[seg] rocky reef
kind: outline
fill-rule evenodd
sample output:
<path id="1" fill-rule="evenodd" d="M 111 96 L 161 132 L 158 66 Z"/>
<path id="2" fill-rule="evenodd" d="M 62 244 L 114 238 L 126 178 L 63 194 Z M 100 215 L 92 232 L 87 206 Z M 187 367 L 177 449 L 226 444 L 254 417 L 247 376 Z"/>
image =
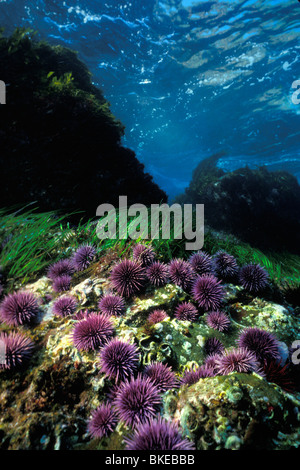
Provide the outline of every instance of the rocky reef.
<path id="1" fill-rule="evenodd" d="M 299 254 L 300 238 L 300 187 L 296 177 L 285 171 L 268 171 L 266 167 L 252 169 L 247 167 L 227 172 L 218 167 L 217 163 L 224 154 L 219 153 L 203 160 L 195 169 L 189 187 L 176 199 L 182 204 L 205 204 L 205 219 L 206 223 L 218 230 L 234 234 L 243 240 L 255 246 L 265 249 L 287 250 Z"/>
<path id="2" fill-rule="evenodd" d="M 77 220 L 83 216 L 92 218 L 98 205 L 107 202 L 117 206 L 119 195 L 127 195 L 128 203 L 163 203 L 168 199 L 147 173 L 132 151 L 122 146 L 123 125 L 114 117 L 101 91 L 93 85 L 89 72 L 73 51 L 33 40 L 33 31 L 18 29 L 10 38 L 0 37 L 0 57 L 8 93 L 0 135 L 2 161 L 0 195 L 3 206 L 38 203 L 38 214 L 26 208 L 0 209 L 0 449 L 5 450 L 276 450 L 298 449 L 300 441 L 300 312 L 299 257 L 292 253 L 266 255 L 255 247 L 272 245 L 299 251 L 299 186 L 293 177 L 283 172 L 270 173 L 263 169 L 242 169 L 226 174 L 216 166 L 219 155 L 201 162 L 185 195 L 179 197 L 179 202 L 204 203 L 210 228 L 206 230 L 203 250 L 192 253 L 186 252 L 183 242 L 171 234 L 169 240 L 98 240 L 95 221 Z M 77 216 L 56 215 L 58 207 L 64 215 L 69 211 L 83 211 Z"/>
<path id="3" fill-rule="evenodd" d="M 132 449 L 153 449 L 238 450 L 282 450 L 298 448 L 300 441 L 300 373 L 294 341 L 300 338 L 299 319 L 294 308 L 268 277 L 266 284 L 260 280 L 255 285 L 243 284 L 242 267 L 236 262 L 236 276 L 229 280 L 217 274 L 216 268 L 220 253 L 213 256 L 199 252 L 175 265 L 178 269 L 174 275 L 174 259 L 164 260 L 150 245 L 132 244 L 125 249 L 116 246 L 107 250 L 90 246 L 65 251 L 60 261 L 50 264 L 35 281 L 22 286 L 15 285 L 15 292 L 3 292 L 1 305 L 1 340 L 5 342 L 13 332 L 29 339 L 33 347 L 29 351 L 27 343 L 20 342 L 17 348 L 7 342 L 6 361 L 2 364 L 0 388 L 0 449 L 68 450 L 81 449 L 113 450 Z M 152 263 L 161 263 L 168 273 L 159 287 L 153 279 Z M 54 289 L 55 279 L 67 276 L 71 279 L 59 289 Z M 200 259 L 207 261 L 208 256 L 211 261 L 200 275 Z M 208 302 L 215 302 L 215 316 L 207 310 Z M 37 305 L 20 296 L 25 292 L 36 300 Z M 146 445 L 143 437 L 145 432 L 149 438 Z M 74 259 L 82 262 L 74 266 Z M 204 278 L 206 288 L 201 291 Z M 126 284 L 125 295 L 120 294 Z"/>
<path id="4" fill-rule="evenodd" d="M 149 174 L 144 172 L 144 165 L 138 161 L 134 152 L 121 144 L 124 128 L 120 121 L 110 112 L 110 106 L 100 89 L 93 85 L 90 72 L 74 51 L 60 46 L 52 46 L 45 42 L 35 40 L 33 31 L 19 28 L 9 37 L 0 36 L 1 79 L 6 83 L 7 97 L 7 105 L 1 107 L 2 118 L 0 133 L 1 157 L 1 174 L 0 197 L 2 207 L 23 206 L 34 201 L 41 211 L 59 210 L 63 213 L 81 212 L 80 217 L 90 218 L 95 216 L 98 205 L 105 203 L 118 205 L 119 195 L 127 195 L 129 204 L 137 202 L 145 204 L 158 203 L 167 200 L 167 196 L 154 182 Z"/>

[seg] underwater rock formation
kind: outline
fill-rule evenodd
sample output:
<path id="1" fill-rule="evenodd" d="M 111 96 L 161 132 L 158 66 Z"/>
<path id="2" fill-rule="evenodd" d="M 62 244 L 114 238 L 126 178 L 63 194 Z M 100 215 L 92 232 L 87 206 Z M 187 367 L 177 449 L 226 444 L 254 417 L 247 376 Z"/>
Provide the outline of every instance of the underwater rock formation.
<path id="1" fill-rule="evenodd" d="M 1 174 L 0 199 L 3 207 L 7 207 L 35 202 L 41 210 L 58 210 L 65 213 L 83 211 L 86 217 L 94 217 L 98 206 L 103 203 L 110 203 L 117 206 L 119 195 L 127 195 L 129 204 L 136 203 L 146 204 L 166 202 L 167 196 L 153 181 L 151 176 L 144 172 L 144 165 L 138 161 L 133 151 L 121 145 L 124 128 L 111 112 L 109 106 L 101 91 L 92 84 L 91 75 L 86 67 L 78 58 L 75 52 L 60 46 L 51 46 L 44 42 L 36 42 L 32 40 L 33 32 L 18 28 L 10 38 L 0 37 L 1 79 L 7 84 L 7 105 L 1 107 L 2 116 L 0 132 L 1 162 Z"/>
<path id="2" fill-rule="evenodd" d="M 225 172 L 216 166 L 221 154 L 217 154 L 200 162 L 198 166 L 194 171 L 191 183 L 182 195 L 178 196 L 177 201 L 184 204 L 205 204 L 205 223 L 214 228 L 232 234 L 253 245 L 267 249 L 275 248 L 300 253 L 300 187 L 295 176 L 285 171 L 268 171 L 264 166 L 257 169 L 241 168 L 231 172 Z"/>
<path id="3" fill-rule="evenodd" d="M 298 420 L 297 412 L 298 400 L 294 401 L 292 396 L 284 394 L 279 387 L 274 387 L 257 375 L 251 374 L 235 373 L 231 375 L 211 377 L 200 379 L 195 385 L 183 387 L 177 398 L 172 391 L 165 396 L 165 416 L 175 416 L 187 436 L 195 442 L 197 450 L 273 450 L 277 448 L 284 450 L 290 449 L 291 442 L 299 438 L 299 434 L 294 432 L 294 425 Z"/>

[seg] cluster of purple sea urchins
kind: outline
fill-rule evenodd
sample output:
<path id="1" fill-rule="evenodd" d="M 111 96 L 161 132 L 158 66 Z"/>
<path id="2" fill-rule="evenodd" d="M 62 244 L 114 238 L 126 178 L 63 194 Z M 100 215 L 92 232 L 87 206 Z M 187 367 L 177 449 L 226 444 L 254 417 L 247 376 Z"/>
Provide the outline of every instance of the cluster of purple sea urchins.
<path id="1" fill-rule="evenodd" d="M 78 247 L 70 258 L 65 258 L 58 261 L 50 265 L 48 269 L 47 274 L 48 278 L 52 281 L 53 290 L 58 293 L 65 292 L 69 290 L 71 286 L 72 277 L 75 272 L 82 271 L 88 268 L 88 267 L 95 258 L 97 253 L 96 249 L 93 245 L 89 244 L 83 244 Z"/>
<path id="2" fill-rule="evenodd" d="M 25 328 L 31 326 L 37 322 L 40 310 L 40 304 L 39 300 L 31 291 L 21 290 L 16 292 L 7 294 L 2 300 L 0 306 L 0 321 L 15 329 L 21 326 Z M 52 282 L 53 290 L 58 293 L 62 293 L 68 291 L 71 285 L 72 276 L 76 271 L 85 269 L 94 258 L 96 254 L 95 248 L 91 245 L 83 245 L 76 250 L 72 258 L 63 259 L 50 265 L 47 271 L 47 276 Z M 14 331 L 7 333 L 0 333 L 0 345 L 3 349 L 2 354 L 5 354 L 4 362 L 0 364 L 2 369 L 11 369 L 21 366 L 28 361 L 33 352 L 34 346 L 30 338 L 24 332 Z M 70 296 L 62 296 L 57 299 L 53 306 L 53 314 L 63 317 L 74 314 L 77 307 L 77 303 L 76 299 Z"/>
<path id="3" fill-rule="evenodd" d="M 94 430 L 96 425 L 101 428 L 100 435 L 106 435 L 114 426 L 116 417 L 134 430 L 132 437 L 125 439 L 127 449 L 189 449 L 192 444 L 183 438 L 171 422 L 169 427 L 158 415 L 161 402 L 160 394 L 170 389 L 174 389 L 184 385 L 189 386 L 203 378 L 235 372 L 260 372 L 260 360 L 252 349 L 239 344 L 233 348 L 227 350 L 217 338 L 211 337 L 206 341 L 205 348 L 207 355 L 205 363 L 185 372 L 180 382 L 170 367 L 160 362 L 148 364 L 141 373 L 136 345 L 125 343 L 117 338 L 111 339 L 99 350 L 99 369 L 116 384 L 109 408 L 102 406 L 94 413 L 89 423 L 89 428 Z M 222 252 L 213 258 L 202 252 L 195 253 L 188 262 L 177 258 L 170 261 L 168 265 L 157 260 L 153 249 L 140 244 L 135 247 L 132 259 L 122 259 L 112 269 L 110 279 L 113 294 L 106 294 L 99 303 L 99 307 L 102 312 L 118 316 L 125 313 L 125 301 L 142 292 L 148 282 L 155 287 L 160 287 L 169 282 L 174 283 L 189 294 L 192 301 L 179 304 L 174 311 L 174 318 L 183 321 L 197 321 L 201 312 L 207 312 L 206 319 L 208 326 L 225 334 L 229 330 L 231 322 L 229 316 L 221 310 L 225 292 L 221 281 L 231 279 L 237 274 L 237 264 L 233 257 Z M 154 324 L 169 317 L 163 309 L 156 309 L 148 317 L 148 324 Z M 172 440 L 175 434 L 179 447 L 173 447 Z M 111 416 L 111 427 L 107 426 L 107 415 Z M 144 441 L 145 429 L 148 434 Z"/>
<path id="4" fill-rule="evenodd" d="M 176 306 L 172 315 L 179 321 L 198 321 L 200 314 L 205 312 L 207 325 L 213 330 L 226 334 L 230 326 L 230 318 L 222 309 L 225 292 L 222 282 L 233 278 L 238 273 L 237 264 L 233 257 L 221 251 L 213 257 L 201 251 L 193 254 L 188 261 L 177 258 L 173 259 L 167 264 L 157 260 L 153 247 L 139 244 L 133 248 L 132 258 L 119 261 L 112 269 L 110 277 L 110 290 L 99 299 L 98 306 L 99 311 L 82 311 L 74 315 L 75 323 L 72 333 L 73 344 L 81 351 L 93 351 L 98 354 L 98 369 L 113 385 L 111 397 L 94 411 L 88 423 L 88 431 L 92 437 L 100 438 L 110 435 L 120 420 L 133 431 L 130 437 L 125 438 L 126 449 L 147 450 L 189 450 L 195 447 L 191 442 L 183 437 L 177 425 L 166 421 L 159 416 L 163 393 L 168 390 L 191 385 L 203 378 L 235 372 L 261 372 L 270 361 L 278 361 L 280 357 L 279 344 L 274 336 L 262 330 L 249 328 L 242 331 L 237 340 L 236 346 L 226 350 L 221 341 L 214 337 L 208 338 L 205 343 L 206 360 L 202 365 L 186 370 L 180 380 L 168 365 L 155 361 L 146 366 L 142 366 L 138 347 L 115 336 L 113 316 L 118 317 L 126 314 L 126 301 L 141 292 L 148 285 L 158 288 L 170 282 L 184 290 L 191 299 Z M 53 313 L 63 318 L 74 314 L 79 307 L 76 299 L 66 293 L 70 288 L 72 277 L 75 272 L 85 270 L 96 257 L 96 249 L 90 245 L 82 245 L 71 258 L 58 261 L 49 267 L 47 274 L 52 281 L 53 290 L 60 294 L 53 304 Z M 0 305 L 0 319 L 13 327 L 29 324 L 35 320 L 39 310 L 38 303 L 32 294 L 18 292 L 4 298 Z M 6 368 L 20 366 L 32 355 L 33 345 L 32 341 L 22 333 L 0 334 L 0 340 L 6 347 Z M 264 269 L 257 265 L 249 265 L 239 270 L 239 278 L 243 287 L 253 293 L 259 292 L 268 283 L 268 276 Z M 150 326 L 169 317 L 163 309 L 156 309 L 147 317 Z"/>
<path id="5" fill-rule="evenodd" d="M 250 373 L 254 372 L 264 377 L 266 376 L 265 371 L 268 370 L 269 365 L 280 364 L 281 359 L 280 350 L 280 343 L 274 335 L 262 329 L 256 328 L 246 328 L 237 336 L 236 345 L 230 348 L 224 348 L 223 344 L 216 337 L 211 337 L 207 339 L 204 347 L 206 354 L 206 358 L 203 364 L 194 368 L 185 370 L 184 374 L 181 380 L 181 384 L 189 386 L 192 385 L 202 378 L 220 375 L 227 375 L 234 372 L 241 373 Z"/>
<path id="6" fill-rule="evenodd" d="M 268 273 L 262 266 L 250 264 L 239 268 L 237 262 L 233 256 L 224 251 L 218 251 L 213 257 L 200 250 L 190 256 L 189 260 L 184 260 L 180 258 L 174 258 L 167 264 L 157 260 L 153 248 L 148 245 L 137 244 L 133 250 L 132 259 L 124 258 L 113 267 L 110 278 L 112 287 L 120 297 L 129 298 L 139 294 L 145 287 L 148 282 L 155 287 L 160 287 L 170 282 L 178 286 L 191 295 L 194 301 L 203 312 L 211 310 L 219 310 L 222 305 L 225 293 L 222 281 L 239 280 L 242 286 L 250 292 L 256 293 L 264 289 L 268 283 Z"/>
<path id="7" fill-rule="evenodd" d="M 116 337 L 112 316 L 118 317 L 126 313 L 126 299 L 140 290 L 141 285 L 147 281 L 146 269 L 150 267 L 150 262 L 156 263 L 152 251 L 144 251 L 140 245 L 135 254 L 136 260 L 123 260 L 118 264 L 111 277 L 111 287 L 116 290 L 116 294 L 111 290 L 100 298 L 98 305 L 99 311 L 81 311 L 74 317 L 76 321 L 71 334 L 74 346 L 81 351 L 93 351 L 97 353 L 99 371 L 110 381 L 114 383 L 112 397 L 108 403 L 102 403 L 92 414 L 88 424 L 88 431 L 92 437 L 101 438 L 110 434 L 115 428 L 120 420 L 138 433 L 145 424 L 152 426 L 152 422 L 158 418 L 161 402 L 161 394 L 165 391 L 179 386 L 179 382 L 171 368 L 161 363 L 153 363 L 143 369 L 140 362 L 140 352 L 137 346 Z M 63 295 L 55 301 L 53 308 L 54 313 L 63 317 L 72 313 L 76 308 L 74 299 L 68 295 Z M 168 439 L 180 436 L 179 429 L 175 437 L 173 428 L 171 425 L 168 433 L 162 435 L 160 444 L 162 448 L 169 447 Z M 163 270 L 157 273 L 164 276 L 164 281 L 153 282 L 153 285 L 161 285 L 167 281 L 168 272 L 162 262 Z M 182 437 L 182 445 L 189 448 L 193 445 Z"/>
<path id="8" fill-rule="evenodd" d="M 115 385 L 108 404 L 103 403 L 93 412 L 88 424 L 88 430 L 91 436 L 100 438 L 108 435 L 114 430 L 118 422 L 122 422 L 136 433 L 140 433 L 144 425 L 151 426 L 155 419 L 158 419 L 162 400 L 162 395 L 165 391 L 179 386 L 179 382 L 171 368 L 161 363 L 152 363 L 141 369 L 139 350 L 135 344 L 131 344 L 114 337 L 99 349 L 99 369 L 108 379 L 113 381 Z M 169 446 L 167 432 L 156 445 L 161 447 L 150 448 L 155 450 Z M 184 440 L 187 446 L 192 444 Z"/>

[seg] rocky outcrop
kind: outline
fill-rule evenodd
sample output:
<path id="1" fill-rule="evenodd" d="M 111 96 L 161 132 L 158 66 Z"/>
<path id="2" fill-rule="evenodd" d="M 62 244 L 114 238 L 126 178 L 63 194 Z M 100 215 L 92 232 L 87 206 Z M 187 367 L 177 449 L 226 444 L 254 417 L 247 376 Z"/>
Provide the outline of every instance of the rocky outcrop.
<path id="1" fill-rule="evenodd" d="M 196 384 L 182 389 L 176 397 L 169 392 L 165 398 L 165 410 L 166 418 L 172 416 L 180 422 L 181 427 L 190 438 L 195 442 L 198 450 L 288 450 L 292 448 L 298 448 L 299 432 L 299 399 L 285 393 L 278 387 L 265 381 L 261 376 L 233 373 L 231 375 L 200 379 Z"/>
<path id="2" fill-rule="evenodd" d="M 124 127 L 111 112 L 102 92 L 92 84 L 91 75 L 86 67 L 78 58 L 75 52 L 59 46 L 52 47 L 44 42 L 34 42 L 31 31 L 19 29 L 10 37 L 0 39 L 1 80 L 5 81 L 7 89 L 7 105 L 1 107 L 2 118 L 0 132 L 1 153 L 0 157 L 1 171 L 0 199 L 3 207 L 20 206 L 33 202 L 43 211 L 81 212 L 72 218 L 75 219 L 95 217 L 98 204 L 110 203 L 118 207 L 119 195 L 127 195 L 129 204 L 138 203 L 146 204 L 166 202 L 167 196 L 153 181 L 151 176 L 144 172 L 144 165 L 138 161 L 133 151 L 122 146 L 121 139 L 124 133 Z"/>
<path id="3" fill-rule="evenodd" d="M 221 155 L 218 154 L 202 161 L 194 171 L 191 183 L 182 195 L 177 198 L 178 202 L 188 204 L 205 204 L 205 223 L 216 229 L 232 234 L 253 245 L 269 250 L 274 249 L 299 253 L 300 248 L 300 187 L 295 177 L 284 170 L 271 172 L 264 167 L 257 169 L 241 168 L 231 172 L 225 172 L 216 166 Z"/>

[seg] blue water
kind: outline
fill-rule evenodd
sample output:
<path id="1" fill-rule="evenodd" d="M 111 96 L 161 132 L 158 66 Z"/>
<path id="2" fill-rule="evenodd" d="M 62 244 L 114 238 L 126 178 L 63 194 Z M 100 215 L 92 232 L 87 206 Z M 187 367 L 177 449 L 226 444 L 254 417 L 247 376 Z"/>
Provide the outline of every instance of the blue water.
<path id="1" fill-rule="evenodd" d="M 292 103 L 292 82 L 300 79 L 299 55 L 300 3 L 296 0 L 232 0 L 210 1 L 176 0 L 134 0 L 128 1 L 102 0 L 40 0 L 34 1 L 12 0 L 0 0 L 0 22 L 8 34 L 17 26 L 29 26 L 38 31 L 38 37 L 76 50 L 92 72 L 94 83 L 103 89 L 114 113 L 126 127 L 125 145 L 133 149 L 160 186 L 172 197 L 183 191 L 190 181 L 193 170 L 200 160 L 216 152 L 226 151 L 219 164 L 226 171 L 248 164 L 252 167 L 265 163 L 270 170 L 285 169 L 300 177 L 299 137 L 300 121 L 300 106 Z"/>

